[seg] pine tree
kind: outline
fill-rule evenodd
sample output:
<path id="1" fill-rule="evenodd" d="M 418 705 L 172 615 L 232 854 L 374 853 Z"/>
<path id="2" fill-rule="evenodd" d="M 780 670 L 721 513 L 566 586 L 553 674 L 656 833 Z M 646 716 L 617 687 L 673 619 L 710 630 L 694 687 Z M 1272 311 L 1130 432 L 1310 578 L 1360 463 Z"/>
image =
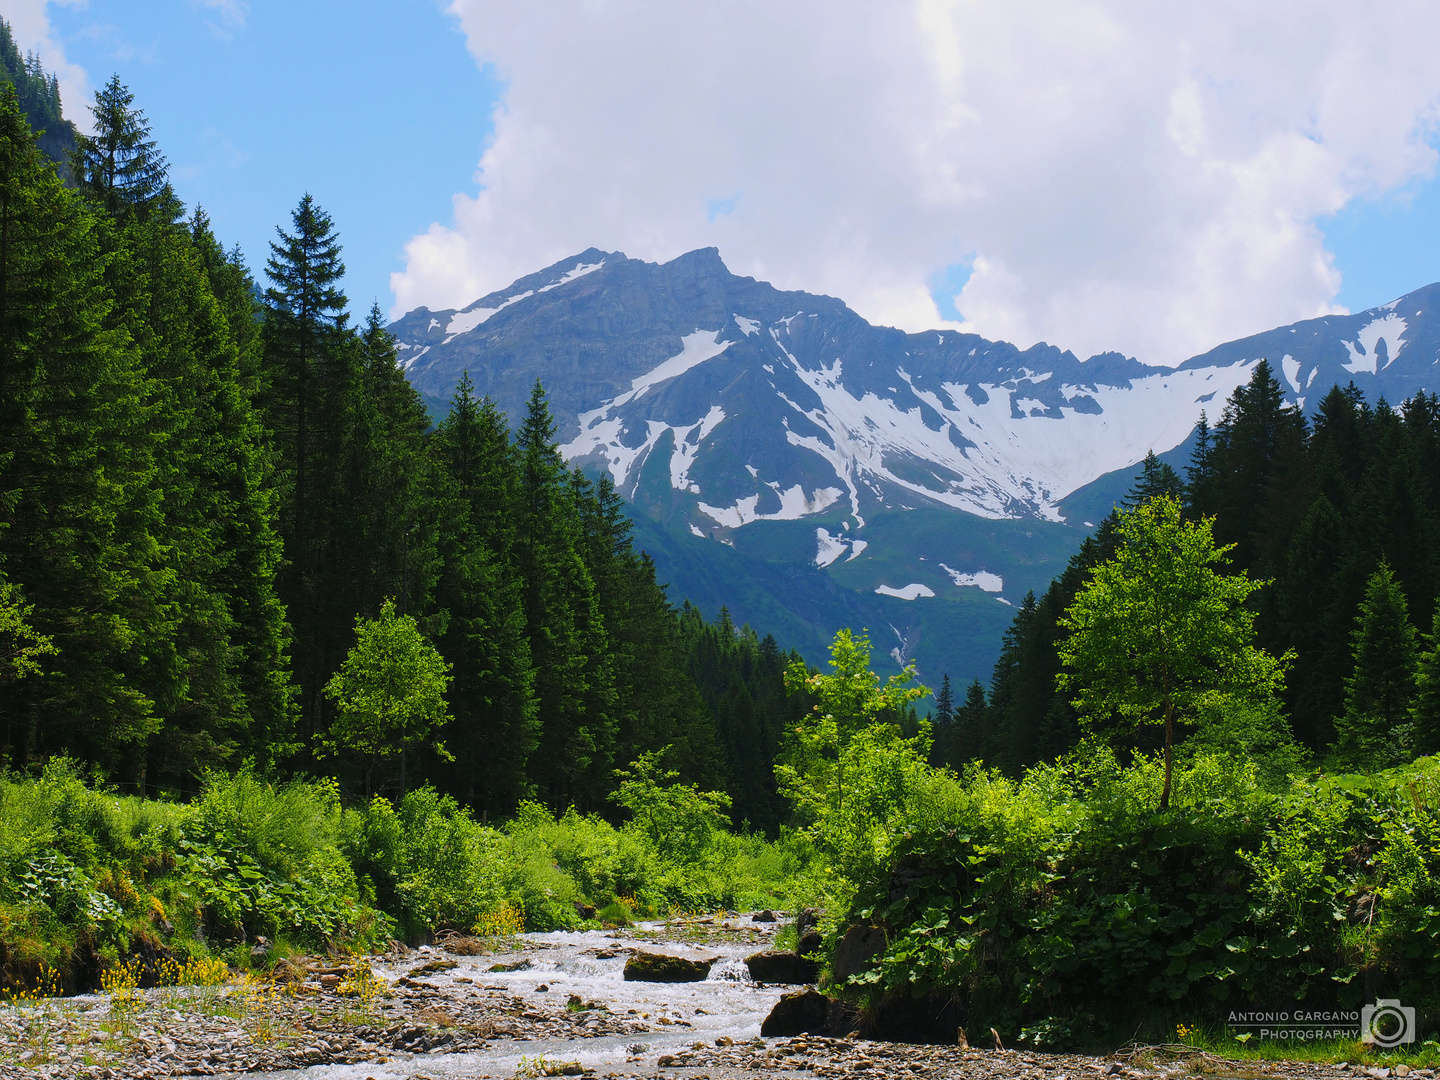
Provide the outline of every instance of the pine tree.
<path id="1" fill-rule="evenodd" d="M 111 303 L 106 291 L 97 222 L 83 202 L 70 195 L 41 156 L 11 86 L 0 89 L 0 507 L 6 527 L 0 530 L 0 552 L 7 575 L 33 606 L 33 627 L 52 640 L 58 654 L 45 660 L 46 676 L 0 686 L 0 714 L 8 728 L 5 738 L 14 768 L 61 751 L 106 767 L 156 729 L 155 704 L 135 682 L 166 615 L 155 606 L 155 577 L 160 565 L 158 494 L 155 488 L 150 394 L 134 348 L 123 332 L 104 325 Z"/>
<path id="2" fill-rule="evenodd" d="M 949 675 L 945 673 L 942 677 L 941 686 L 935 697 L 935 707 L 932 719 L 933 737 L 930 759 L 932 765 L 954 764 L 953 752 L 955 748 L 955 713 L 952 687 Z"/>
<path id="3" fill-rule="evenodd" d="M 153 215 L 167 222 L 174 222 L 182 210 L 167 179 L 168 167 L 154 140 L 150 138 L 151 128 L 143 111 L 133 107 L 134 96 L 115 76 L 96 94 L 92 110 L 94 136 L 78 135 L 71 167 L 81 191 L 96 201 L 117 221 L 145 220 Z"/>
<path id="4" fill-rule="evenodd" d="M 1345 681 L 1345 711 L 1336 721 L 1337 738 L 1331 749 L 1338 764 L 1351 768 L 1384 768 L 1406 760 L 1412 748 L 1410 708 L 1415 697 L 1415 678 L 1418 655 L 1415 630 L 1408 620 L 1408 606 L 1404 594 L 1387 561 L 1382 561 L 1369 580 L 1352 637 L 1355 672 Z"/>
<path id="5" fill-rule="evenodd" d="M 956 712 L 951 755 L 946 763 L 958 769 L 972 761 L 984 760 L 986 751 L 986 737 L 988 708 L 984 688 L 977 678 L 968 687 L 964 703 Z"/>
<path id="6" fill-rule="evenodd" d="M 594 583 L 579 551 L 578 525 L 568 483 L 568 473 L 556 447 L 554 426 L 541 384 L 536 380 L 518 437 L 520 460 L 516 564 L 525 585 L 524 606 L 542 728 L 539 749 L 531 758 L 531 776 L 537 787 L 555 807 L 602 805 L 613 759 L 615 733 L 613 680 L 607 656 L 605 631 Z"/>
<path id="7" fill-rule="evenodd" d="M 1121 505 L 1129 509 L 1163 494 L 1178 499 L 1183 497 L 1185 486 L 1178 475 L 1171 466 L 1159 460 L 1152 449 L 1148 451 L 1141 464 L 1141 472 L 1131 490 L 1122 501 Z"/>
<path id="8" fill-rule="evenodd" d="M 264 364 L 259 397 L 278 463 L 279 523 L 286 559 L 279 578 L 279 591 L 294 629 L 294 669 L 300 692 L 303 742 L 308 742 L 325 721 L 321 688 L 342 657 L 351 619 L 359 612 L 348 604 L 351 584 L 330 573 L 325 546 L 332 537 L 330 514 L 339 509 L 334 490 L 342 453 L 340 443 L 356 379 L 356 349 L 347 332 L 346 297 L 337 285 L 345 272 L 332 220 L 306 193 L 292 214 L 293 234 L 277 228 L 280 243 L 271 242 L 263 335 Z M 329 587 L 341 586 L 346 594 L 337 598 Z"/>
<path id="9" fill-rule="evenodd" d="M 498 816 L 510 812 L 519 800 L 532 794 L 526 770 L 540 734 L 529 640 L 526 636 L 521 584 L 509 563 L 509 538 L 495 535 L 494 522 L 513 518 L 519 469 L 502 420 L 489 400 L 475 401 L 467 373 L 455 391 L 449 415 L 440 423 L 428 448 L 437 465 L 432 472 L 442 568 L 434 592 L 445 627 L 436 644 L 456 671 L 448 699 L 454 719 L 447 743 L 455 759 L 452 767 L 439 766 L 437 775 L 444 786 L 474 810 Z"/>
<path id="10" fill-rule="evenodd" d="M 1440 753 L 1440 607 L 1436 608 L 1432 632 L 1426 638 L 1426 650 L 1420 654 L 1416 675 L 1416 691 L 1412 713 L 1416 753 L 1424 755 Z"/>
<path id="11" fill-rule="evenodd" d="M 1195 510 L 1206 516 L 1216 516 L 1217 539 L 1235 546 L 1233 560 L 1240 569 L 1257 569 L 1259 552 L 1255 541 L 1261 532 L 1274 481 L 1301 452 L 1306 433 L 1306 423 L 1300 411 L 1285 404 L 1283 390 L 1266 360 L 1259 361 L 1249 383 L 1234 390 L 1213 433 L 1213 447 L 1208 460 L 1214 476 L 1206 497 L 1196 501 Z"/>

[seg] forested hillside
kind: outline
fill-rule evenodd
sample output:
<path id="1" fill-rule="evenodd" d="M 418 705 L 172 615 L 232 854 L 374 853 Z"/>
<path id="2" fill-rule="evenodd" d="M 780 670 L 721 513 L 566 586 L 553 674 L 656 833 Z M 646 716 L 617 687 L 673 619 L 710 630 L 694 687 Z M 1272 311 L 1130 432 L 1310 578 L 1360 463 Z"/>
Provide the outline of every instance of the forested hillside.
<path id="1" fill-rule="evenodd" d="M 65 168 L 74 148 L 76 132 L 73 124 L 63 116 L 58 79 L 54 74 L 46 72 L 38 56 L 33 53 L 22 56 L 15 42 L 9 22 L 0 17 L 0 84 L 8 83 L 15 88 L 21 110 L 38 136 L 39 145 L 51 160 Z"/>
<path id="2" fill-rule="evenodd" d="M 1143 463 L 1127 506 L 1165 492 L 1180 498 L 1190 519 L 1214 516 L 1216 539 L 1229 546 L 1230 569 L 1267 583 L 1251 600 L 1259 643 L 1273 656 L 1290 655 L 1282 706 L 1294 736 L 1319 759 L 1341 769 L 1383 768 L 1440 750 L 1440 709 L 1436 699 L 1437 591 L 1440 587 L 1440 398 L 1423 392 L 1395 407 L 1382 400 L 1371 406 L 1353 384 L 1326 393 L 1312 420 L 1286 403 L 1270 365 L 1261 362 L 1248 384 L 1234 391 L 1213 429 L 1202 413 L 1197 447 L 1184 476 L 1151 456 Z M 1093 569 L 1116 552 L 1116 517 L 1112 512 L 1041 597 L 1028 595 L 1009 628 L 988 692 L 977 681 L 958 703 L 954 691 L 944 687 L 936 710 L 938 758 L 956 764 L 980 757 L 1015 776 L 1034 763 L 1052 760 L 1080 738 L 1070 696 L 1057 688 L 1065 632 L 1058 622 Z"/>
<path id="3" fill-rule="evenodd" d="M 606 477 L 594 482 L 561 460 L 543 388 L 537 382 L 512 439 L 510 421 L 463 382 L 438 427 L 403 374 L 377 308 L 352 322 L 337 228 L 308 193 L 270 246 L 261 287 L 238 249 L 225 249 L 199 207 L 187 211 L 170 186 L 166 161 L 127 89 L 113 78 L 93 103 L 95 135 L 78 137 L 68 188 L 36 142 L 17 80 L 0 97 L 0 625 L 0 747 L 13 770 L 67 755 L 127 793 L 193 795 L 206 769 L 232 770 L 249 760 L 265 775 L 334 774 L 355 797 L 433 785 L 479 815 L 507 815 L 525 798 L 614 814 L 615 770 L 654 750 L 681 776 L 730 793 L 736 820 L 773 833 L 780 823 L 770 762 L 785 717 L 804 704 L 785 704 L 779 644 L 672 608 Z M 364 651 L 380 639 L 411 642 L 414 669 L 400 671 L 387 649 Z M 59 108 L 53 80 L 29 64 L 50 105 Z M 389 680 L 385 708 L 374 707 L 376 680 Z M 428 670 L 435 702 L 414 697 Z"/>

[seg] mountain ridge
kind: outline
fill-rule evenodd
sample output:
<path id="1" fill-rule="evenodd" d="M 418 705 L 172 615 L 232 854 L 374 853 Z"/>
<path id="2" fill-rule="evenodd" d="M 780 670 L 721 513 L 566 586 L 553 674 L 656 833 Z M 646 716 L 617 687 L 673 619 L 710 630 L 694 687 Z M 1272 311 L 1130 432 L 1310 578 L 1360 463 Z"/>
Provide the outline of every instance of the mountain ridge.
<path id="1" fill-rule="evenodd" d="M 1428 389 L 1440 348 L 1440 319 L 1427 316 L 1438 286 L 1429 286 L 1369 312 L 1311 320 L 1226 343 L 1170 369 L 1110 351 L 1085 358 L 1046 342 L 1023 348 L 945 329 L 915 333 L 873 326 L 837 298 L 789 290 L 729 272 L 716 248 L 697 249 L 661 265 L 590 247 L 458 309 L 417 308 L 392 324 L 409 378 L 427 397 L 446 398 L 463 371 L 514 418 L 538 377 L 546 388 L 566 459 L 592 472 L 606 471 L 640 517 L 677 539 L 659 568 L 677 582 L 676 600 L 696 589 L 719 599 L 720 589 L 695 567 L 715 541 L 738 551 L 729 580 L 769 575 L 768 567 L 808 567 L 776 601 L 802 622 L 861 618 L 894 637 L 894 661 L 918 660 L 924 672 L 986 676 L 1012 605 L 1055 575 L 1145 451 L 1171 452 L 1190 436 L 1202 408 L 1214 417 L 1267 353 L 1293 402 L 1313 408 L 1323 388 L 1355 379 L 1372 399 Z M 841 604 L 811 569 L 845 590 Z"/>

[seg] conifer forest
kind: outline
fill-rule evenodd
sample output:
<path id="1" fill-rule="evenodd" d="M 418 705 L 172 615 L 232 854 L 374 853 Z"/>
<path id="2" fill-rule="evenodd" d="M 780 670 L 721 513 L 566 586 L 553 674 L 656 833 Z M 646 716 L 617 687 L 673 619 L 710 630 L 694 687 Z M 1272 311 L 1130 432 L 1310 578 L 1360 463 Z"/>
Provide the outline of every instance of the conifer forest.
<path id="1" fill-rule="evenodd" d="M 0 994 L 91 990 L 128 957 L 210 959 L 246 972 L 276 962 L 255 941 L 358 954 L 451 931 L 484 938 L 721 909 L 814 909 L 819 938 L 805 939 L 827 993 L 876 1018 L 901 999 L 954 1035 L 957 1006 L 971 1029 L 1034 1047 L 1118 1045 L 1132 1030 L 1172 1039 L 1177 1017 L 1217 1018 L 1228 1000 L 1357 1003 L 1384 992 L 1418 1006 L 1424 1033 L 1440 1021 L 1440 461 L 1440 398 L 1368 403 L 1354 387 L 1334 386 L 1309 417 L 1288 405 L 1268 363 L 1207 419 L 1188 469 L 1146 458 L 1131 490 L 1047 589 L 1018 606 L 989 686 L 874 674 L 867 629 L 837 626 L 828 668 L 668 592 L 609 478 L 568 467 L 539 381 L 522 416 L 507 416 L 463 378 L 446 408 L 432 411 L 407 379 L 377 302 L 355 311 L 344 290 L 343 226 L 303 191 L 264 253 L 228 248 L 201 208 L 182 204 L 141 105 L 116 76 L 94 95 L 90 135 L 63 120 L 57 83 L 0 28 Z M 837 952 L 856 926 L 885 931 L 863 965 L 837 975 Z"/>

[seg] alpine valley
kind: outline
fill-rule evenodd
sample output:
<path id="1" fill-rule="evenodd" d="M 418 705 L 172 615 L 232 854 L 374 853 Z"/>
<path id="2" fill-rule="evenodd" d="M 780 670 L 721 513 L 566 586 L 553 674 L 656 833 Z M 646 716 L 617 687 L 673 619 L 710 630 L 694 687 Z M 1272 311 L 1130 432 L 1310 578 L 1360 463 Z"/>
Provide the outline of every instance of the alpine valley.
<path id="1" fill-rule="evenodd" d="M 1266 358 L 1300 408 L 1352 380 L 1370 400 L 1398 401 L 1435 386 L 1440 347 L 1439 285 L 1428 286 L 1379 309 L 1303 322 L 1219 346 L 1174 368 L 1152 366 L 1113 352 L 1082 358 L 1045 342 L 1026 349 L 951 330 L 913 334 L 871 325 L 836 298 L 786 291 L 730 272 L 712 247 L 658 265 L 591 248 L 456 310 L 415 309 L 391 325 L 410 380 L 442 412 L 463 372 L 515 420 L 537 377 L 546 388 L 566 459 L 594 474 L 605 470 L 635 509 L 637 542 L 653 556 L 675 603 L 687 598 L 711 617 L 720 609 L 820 661 L 837 626 L 865 627 L 896 664 L 914 661 L 924 681 L 988 679 L 1014 606 L 1030 590 L 1043 591 L 1086 535 L 1128 489 L 1147 450 L 1182 470 L 1201 409 L 1216 419 L 1228 397 Z"/>

